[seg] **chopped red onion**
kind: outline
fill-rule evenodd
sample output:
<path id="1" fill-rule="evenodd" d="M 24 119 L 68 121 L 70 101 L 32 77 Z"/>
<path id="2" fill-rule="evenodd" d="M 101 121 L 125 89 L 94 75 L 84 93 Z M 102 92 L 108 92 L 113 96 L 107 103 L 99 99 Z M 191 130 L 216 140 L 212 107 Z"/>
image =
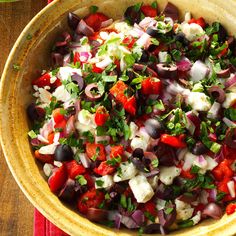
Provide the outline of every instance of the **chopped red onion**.
<path id="1" fill-rule="evenodd" d="M 209 203 L 204 209 L 202 213 L 204 215 L 209 216 L 215 219 L 219 219 L 223 216 L 223 212 L 220 206 L 219 206 L 215 203 Z"/>
<path id="2" fill-rule="evenodd" d="M 206 160 L 203 155 L 199 155 L 201 156 L 198 156 L 196 160 L 198 163 L 200 167 L 204 169 L 207 165 L 208 164 Z"/>
<path id="3" fill-rule="evenodd" d="M 58 143 L 59 145 L 60 133 L 61 132 L 56 132 L 54 136 L 53 143 L 57 145 Z"/>
<path id="4" fill-rule="evenodd" d="M 212 106 L 208 112 L 207 117 L 208 118 L 212 119 L 216 119 L 218 118 L 221 107 L 221 104 L 217 102 L 214 102 Z"/>
<path id="5" fill-rule="evenodd" d="M 186 148 L 182 149 L 179 149 L 177 152 L 177 156 L 179 161 L 184 159 L 185 154 L 188 152 L 188 149 Z"/>
<path id="6" fill-rule="evenodd" d="M 80 153 L 79 156 L 81 162 L 85 168 L 89 168 L 91 163 L 90 159 L 89 159 L 85 153 Z"/>
<path id="7" fill-rule="evenodd" d="M 208 200 L 209 194 L 206 190 L 202 190 L 199 197 L 199 202 L 203 204 L 208 204 Z"/>
<path id="8" fill-rule="evenodd" d="M 104 142 L 102 141 L 107 141 L 109 144 L 110 138 L 110 136 L 95 136 L 95 143 Z"/>
<path id="9" fill-rule="evenodd" d="M 193 65 L 190 71 L 191 80 L 195 82 L 201 81 L 203 79 L 208 75 L 209 71 L 209 69 L 202 61 L 198 60 L 193 64 Z"/>
<path id="10" fill-rule="evenodd" d="M 172 28 L 174 26 L 174 22 L 172 18 L 170 17 L 166 17 L 165 16 L 164 21 L 167 25 L 169 23 L 171 26 Z"/>
<path id="11" fill-rule="evenodd" d="M 116 214 L 115 219 L 115 226 L 118 230 L 120 228 L 121 220 L 122 216 L 120 214 Z"/>
<path id="12" fill-rule="evenodd" d="M 80 57 L 80 61 L 82 62 L 86 62 L 92 57 L 91 53 L 87 52 L 81 52 L 79 53 Z"/>
<path id="13" fill-rule="evenodd" d="M 228 69 L 222 70 L 216 73 L 219 78 L 228 78 L 230 75 L 230 68 L 226 68 Z"/>
<path id="14" fill-rule="evenodd" d="M 187 117 L 187 123 L 186 127 L 189 131 L 191 135 L 193 135 L 195 131 L 196 128 L 193 122 Z"/>
<path id="15" fill-rule="evenodd" d="M 140 226 L 144 223 L 145 219 L 143 212 L 141 210 L 138 210 L 134 211 L 134 212 L 131 217 L 132 217 L 135 222 Z"/>
<path id="16" fill-rule="evenodd" d="M 176 62 L 176 65 L 179 71 L 186 71 L 190 70 L 190 69 L 192 65 L 191 61 L 187 58 L 185 57 L 183 57 L 180 61 Z"/>
<path id="17" fill-rule="evenodd" d="M 234 86 L 236 83 L 236 75 L 234 75 L 228 79 L 225 83 L 225 88 L 228 88 Z"/>
<path id="18" fill-rule="evenodd" d="M 121 223 L 124 224 L 127 228 L 132 229 L 137 228 L 139 227 L 137 223 L 130 217 L 126 216 L 122 216 L 121 219 Z"/>
<path id="19" fill-rule="evenodd" d="M 101 28 L 104 28 L 109 26 L 113 23 L 113 19 L 111 18 L 107 20 L 102 22 L 101 24 Z"/>
<path id="20" fill-rule="evenodd" d="M 151 38 L 150 40 L 151 36 L 149 34 L 145 33 L 136 41 L 136 44 L 141 47 L 144 47 L 144 49 L 147 49 L 151 43 Z"/>
<path id="21" fill-rule="evenodd" d="M 111 150 L 111 146 L 110 145 L 106 145 L 108 146 L 105 146 L 105 150 L 107 154 L 110 154 Z"/>
<path id="22" fill-rule="evenodd" d="M 93 28 L 92 28 L 86 24 L 87 23 L 83 20 L 80 20 L 79 24 L 78 24 L 76 29 L 76 33 L 80 34 L 81 33 L 85 35 L 86 36 L 90 36 L 94 35 L 94 31 Z"/>
<path id="23" fill-rule="evenodd" d="M 145 17 L 141 22 L 140 20 L 139 26 L 143 28 L 144 29 L 149 28 L 147 27 L 152 27 L 152 26 L 156 25 L 157 21 L 153 18 L 149 17 Z M 137 25 L 136 22 L 135 24 Z"/>
<path id="24" fill-rule="evenodd" d="M 66 66 L 69 62 L 70 64 L 70 56 L 71 58 L 70 54 L 66 54 L 63 59 L 63 66 Z"/>
<path id="25" fill-rule="evenodd" d="M 81 108 L 81 103 L 80 105 L 81 101 L 80 100 L 76 100 L 74 104 L 76 112 L 75 116 L 77 117 L 79 112 L 80 112 Z"/>
<path id="26" fill-rule="evenodd" d="M 52 119 L 51 119 L 46 123 L 44 124 L 42 128 L 40 128 L 40 135 L 46 139 L 47 139 L 49 134 L 54 131 L 53 130 L 54 123 Z"/>
<path id="27" fill-rule="evenodd" d="M 75 116 L 71 116 L 68 120 L 66 124 L 65 134 L 67 137 L 71 135 L 71 134 L 75 132 Z"/>
<path id="28" fill-rule="evenodd" d="M 208 137 L 211 141 L 216 142 L 217 141 L 217 137 L 215 133 L 210 133 L 208 136 Z"/>
<path id="29" fill-rule="evenodd" d="M 156 176 L 158 174 L 159 174 L 160 171 L 158 170 L 152 170 L 151 172 L 145 173 L 144 172 L 144 176 L 148 178 Z"/>
<path id="30" fill-rule="evenodd" d="M 209 197 L 212 201 L 216 201 L 217 191 L 216 189 L 210 189 L 209 192 Z"/>
<path id="31" fill-rule="evenodd" d="M 93 89 L 97 89 L 98 91 L 98 85 L 96 83 L 92 83 L 88 85 L 85 87 L 85 93 L 88 99 L 92 101 L 95 101 L 101 98 L 102 96 L 101 94 L 97 93 L 95 94 L 91 92 Z"/>
<path id="32" fill-rule="evenodd" d="M 96 67 L 103 69 L 104 69 L 109 65 L 112 63 L 113 63 L 113 62 L 109 56 L 108 56 L 106 57 L 105 58 L 105 59 L 97 63 L 96 62 Z"/>
<path id="33" fill-rule="evenodd" d="M 30 141 L 32 146 L 40 146 L 38 145 L 42 144 L 40 140 L 37 138 L 32 138 L 34 139 L 30 139 L 32 140 Z"/>
<path id="34" fill-rule="evenodd" d="M 236 127 L 236 124 L 232 121 L 225 117 L 222 119 L 227 126 L 231 128 L 232 128 Z"/>

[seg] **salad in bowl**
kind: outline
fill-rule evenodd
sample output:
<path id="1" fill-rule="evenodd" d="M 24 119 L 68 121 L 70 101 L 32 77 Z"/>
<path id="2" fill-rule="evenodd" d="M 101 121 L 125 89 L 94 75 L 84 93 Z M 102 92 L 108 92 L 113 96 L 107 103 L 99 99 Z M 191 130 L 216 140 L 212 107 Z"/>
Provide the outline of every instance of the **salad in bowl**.
<path id="1" fill-rule="evenodd" d="M 32 130 L 28 133 L 35 158 L 44 164 L 43 168 L 50 190 L 62 200 L 76 207 L 77 211 L 92 221 L 118 228 L 124 227 L 144 233 L 167 233 L 174 230 L 195 225 L 207 218 L 220 219 L 224 213 L 231 214 L 235 212 L 236 184 L 236 41 L 219 22 L 207 23 L 203 17 L 195 18 L 187 11 L 184 20 L 180 20 L 178 8 L 169 2 L 161 13 L 156 2 L 148 5 L 141 3 L 129 6 L 120 20 L 113 20 L 103 13 L 95 6 L 90 7 L 90 14 L 82 18 L 72 12 L 68 14 L 69 32 L 63 32 L 56 42 L 52 50 L 52 67 L 44 70 L 40 76 L 32 81 L 34 102 L 27 107 L 27 114 L 32 123 Z"/>

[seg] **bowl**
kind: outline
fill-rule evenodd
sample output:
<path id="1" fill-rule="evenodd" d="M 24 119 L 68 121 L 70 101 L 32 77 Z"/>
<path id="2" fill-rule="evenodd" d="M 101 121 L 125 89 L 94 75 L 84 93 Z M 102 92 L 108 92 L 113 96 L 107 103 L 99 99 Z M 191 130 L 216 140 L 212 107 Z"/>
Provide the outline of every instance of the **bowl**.
<path id="1" fill-rule="evenodd" d="M 71 235 L 102 235 L 107 236 L 118 235 L 122 236 L 137 235 L 137 233 L 126 230 L 120 230 L 120 231 L 96 224 L 91 222 L 77 213 L 75 209 L 63 204 L 53 193 L 51 193 L 43 176 L 41 165 L 35 161 L 28 140 L 27 133 L 30 128 L 26 114 L 26 107 L 32 101 L 31 92 L 31 80 L 36 77 L 43 68 L 47 68 L 50 63 L 50 50 L 59 32 L 67 31 L 66 20 L 68 12 L 72 11 L 81 16 L 85 16 L 89 11 L 89 6 L 94 5 L 98 6 L 100 11 L 105 13 L 109 16 L 117 19 L 121 17 L 126 7 L 139 1 L 129 0 L 89 0 L 85 1 L 81 0 L 55 0 L 34 17 L 21 34 L 15 44 L 9 56 L 2 75 L 0 98 L 0 124 L 1 142 L 4 154 L 9 167 L 14 177 L 21 189 L 33 205 L 46 217 L 52 222 L 63 230 Z M 196 17 L 203 16 L 207 22 L 219 21 L 226 27 L 231 34 L 236 33 L 236 15 L 235 11 L 236 7 L 236 0 L 223 1 L 219 0 L 194 0 L 196 1 L 182 0 L 177 1 L 169 0 L 178 7 L 183 17 L 184 12 L 189 11 Z M 224 215 L 222 219 L 217 221 L 211 220 L 207 220 L 196 226 L 186 229 L 173 232 L 172 235 L 180 235 L 184 236 L 191 235 L 197 236 L 204 235 L 236 235 L 236 214 L 228 216 Z M 158 0 L 159 9 L 163 9 L 167 1 L 163 0 Z M 143 1 L 151 3 L 152 1 Z"/>

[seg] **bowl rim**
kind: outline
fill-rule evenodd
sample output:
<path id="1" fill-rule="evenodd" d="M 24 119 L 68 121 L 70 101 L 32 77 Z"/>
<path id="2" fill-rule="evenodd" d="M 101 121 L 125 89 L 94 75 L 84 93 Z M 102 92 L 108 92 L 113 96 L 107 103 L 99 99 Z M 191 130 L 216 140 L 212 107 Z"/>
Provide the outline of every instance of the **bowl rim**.
<path id="1" fill-rule="evenodd" d="M 12 61 L 13 56 L 18 49 L 26 34 L 30 30 L 31 26 L 41 18 L 45 13 L 50 12 L 51 9 L 59 4 L 60 4 L 61 0 L 55 0 L 47 5 L 36 14 L 24 28 L 18 37 L 11 50 L 6 61 L 1 77 L 0 86 L 0 122 L 2 119 L 3 105 L 1 99 L 3 96 L 4 90 L 4 86 L 7 80 L 7 75 L 8 71 L 11 67 L 13 60 Z M 0 124 L 0 142 L 6 162 L 15 180 L 27 198 L 33 205 L 35 207 L 45 216 L 53 223 L 59 227 L 63 226 L 55 220 L 56 219 L 44 209 L 40 205 L 26 189 L 20 181 L 18 176 L 17 176 L 16 172 L 11 164 L 8 152 L 4 144 L 3 146 L 4 140 L 3 136 L 1 134 L 4 130 L 4 126 L 1 121 Z M 231 226 L 229 227 L 236 232 L 236 223 L 234 227 L 233 221 L 233 217 L 231 220 L 226 220 L 221 227 Z M 71 233 L 68 228 L 62 227 L 65 232 Z M 197 235 L 205 235 L 207 232 L 204 230 Z M 131 235 L 131 233 L 128 234 L 124 233 L 116 233 L 116 235 Z M 77 0 L 78 4 L 83 2 L 83 0 Z M 90 227 L 87 227 L 92 229 L 92 225 L 95 223 L 91 223 Z M 212 226 L 213 231 L 216 229 Z M 103 233 L 99 235 L 106 235 Z M 113 235 L 111 231 L 110 235 Z M 210 235 L 216 235 L 215 233 Z M 235 0 L 231 1 L 236 2 Z M 79 216 L 83 218 L 85 217 Z"/>

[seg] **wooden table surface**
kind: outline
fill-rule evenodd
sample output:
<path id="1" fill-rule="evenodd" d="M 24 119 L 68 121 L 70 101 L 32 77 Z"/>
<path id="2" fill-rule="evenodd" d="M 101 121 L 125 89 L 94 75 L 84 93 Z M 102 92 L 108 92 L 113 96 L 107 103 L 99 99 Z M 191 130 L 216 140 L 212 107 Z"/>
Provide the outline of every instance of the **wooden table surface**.
<path id="1" fill-rule="evenodd" d="M 5 161 L 3 153 L 0 146 L 0 236 L 33 236 L 33 215 L 34 209 L 30 202 L 26 198 L 21 191 L 12 176 Z M 7 57 L 15 41 L 25 26 L 35 14 L 43 8 L 46 4 L 46 0 L 19 0 L 19 2 L 11 3 L 0 3 L 0 33 L 1 37 L 0 42 L 0 78 Z"/>

